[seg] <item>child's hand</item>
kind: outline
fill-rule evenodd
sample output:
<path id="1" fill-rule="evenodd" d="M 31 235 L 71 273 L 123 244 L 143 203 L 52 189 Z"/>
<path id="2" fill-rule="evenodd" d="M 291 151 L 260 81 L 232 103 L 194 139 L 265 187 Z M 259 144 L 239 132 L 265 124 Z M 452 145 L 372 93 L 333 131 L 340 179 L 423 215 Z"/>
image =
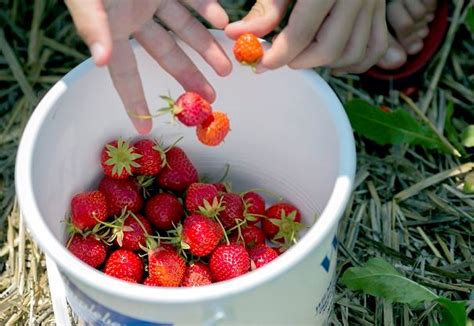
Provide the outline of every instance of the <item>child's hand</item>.
<path id="1" fill-rule="evenodd" d="M 378 62 L 385 52 L 387 47 L 387 28 L 385 18 L 385 0 L 297 0 L 295 4 L 286 27 L 276 36 L 270 49 L 266 51 L 260 65 L 256 68 L 258 73 L 270 69 L 274 69 L 286 65 L 295 69 L 328 66 L 334 69 L 335 73 L 351 72 L 356 73 L 362 73 Z M 243 20 L 228 25 L 225 29 L 227 35 L 232 38 L 236 38 L 244 32 L 251 32 L 261 37 L 270 32 L 279 24 L 288 7 L 289 0 L 257 0 L 253 8 Z"/>
<path id="2" fill-rule="evenodd" d="M 165 29 L 153 20 L 154 15 L 181 39 L 197 51 L 216 72 L 220 76 L 228 75 L 232 69 L 230 60 L 206 28 L 195 18 L 190 13 L 186 7 L 176 0 L 66 0 L 66 4 L 70 11 L 78 32 L 87 44 L 95 61 L 98 66 L 108 65 L 112 80 L 138 132 L 147 134 L 153 125 L 150 119 L 141 119 L 136 117 L 150 115 L 146 102 L 134 54 L 129 43 L 129 37 L 133 35 L 152 57 L 186 89 L 196 91 L 211 102 L 215 100 L 215 92 L 211 85 Z M 218 28 L 224 28 L 228 23 L 228 17 L 216 0 L 181 0 L 197 11 L 212 24 Z"/>

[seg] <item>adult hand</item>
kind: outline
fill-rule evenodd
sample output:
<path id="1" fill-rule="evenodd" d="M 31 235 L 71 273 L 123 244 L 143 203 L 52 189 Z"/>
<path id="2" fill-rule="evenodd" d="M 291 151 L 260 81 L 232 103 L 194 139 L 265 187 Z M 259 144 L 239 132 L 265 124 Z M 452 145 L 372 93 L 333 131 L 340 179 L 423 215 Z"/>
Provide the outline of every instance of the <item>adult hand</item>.
<path id="1" fill-rule="evenodd" d="M 339 74 L 348 72 L 357 73 L 362 73 L 378 62 L 387 49 L 387 29 L 385 17 L 385 0 L 296 0 L 287 24 L 279 34 L 275 37 L 271 46 L 265 53 L 256 71 L 262 72 L 268 69 L 274 69 L 287 65 L 291 68 L 297 69 L 324 66 L 332 67 L 334 73 Z M 273 30 L 279 24 L 288 8 L 290 0 L 257 0 L 255 4 L 247 16 L 240 21 L 228 25 L 224 30 L 229 37 L 236 39 L 241 33 L 250 32 L 261 37 Z"/>
<path id="2" fill-rule="evenodd" d="M 195 91 L 212 103 L 215 98 L 215 91 L 200 71 L 178 45 L 168 31 L 153 20 L 154 15 L 182 40 L 199 53 L 218 75 L 223 76 L 229 74 L 232 68 L 230 61 L 220 46 L 210 33 L 188 10 L 187 6 L 192 8 L 213 25 L 218 28 L 224 28 L 228 23 L 228 16 L 216 0 L 69 0 L 65 0 L 78 32 L 88 46 L 95 62 L 99 66 L 107 65 L 115 87 L 138 132 L 144 134 L 152 129 L 152 120 L 142 118 L 150 115 L 140 78 L 135 57 L 128 38 L 132 35 L 155 60 L 187 90 Z"/>

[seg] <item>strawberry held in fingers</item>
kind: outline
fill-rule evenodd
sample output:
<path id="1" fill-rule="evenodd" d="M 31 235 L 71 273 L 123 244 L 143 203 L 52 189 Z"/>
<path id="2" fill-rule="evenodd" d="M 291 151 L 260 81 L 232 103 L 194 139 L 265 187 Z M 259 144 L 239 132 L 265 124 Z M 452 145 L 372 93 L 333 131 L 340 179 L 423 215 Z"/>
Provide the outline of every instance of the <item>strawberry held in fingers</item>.
<path id="1" fill-rule="evenodd" d="M 122 211 L 125 208 L 130 211 L 135 213 L 141 210 L 144 200 L 139 185 L 133 178 L 121 179 L 116 179 L 104 176 L 99 184 L 99 189 L 104 195 L 106 199 L 109 211 L 109 215 L 119 215 Z"/>
<path id="2" fill-rule="evenodd" d="M 196 126 L 200 124 L 204 121 L 211 115 L 212 109 L 211 105 L 202 97 L 198 94 L 193 92 L 186 92 L 178 97 L 176 101 L 167 96 L 160 96 L 167 102 L 169 106 L 161 110 L 161 112 L 165 112 L 169 111 L 182 123 L 187 126 L 191 127 Z"/>
<path id="3" fill-rule="evenodd" d="M 143 263 L 141 258 L 137 254 L 132 251 L 123 249 L 118 249 L 111 254 L 107 260 L 105 266 L 104 270 L 105 274 L 109 275 L 113 277 L 121 279 L 128 282 L 137 283 L 141 281 L 143 275 L 144 269 Z"/>
<path id="4" fill-rule="evenodd" d="M 198 140 L 202 143 L 208 146 L 216 146 L 223 142 L 225 138 L 230 130 L 230 123 L 229 119 L 225 113 L 217 111 L 214 111 L 211 116 L 196 128 L 196 132 Z"/>
<path id="5" fill-rule="evenodd" d="M 98 191 L 93 191 L 89 192 L 85 192 L 74 195 L 71 201 L 71 222 L 75 228 L 82 230 L 93 227 L 101 221 L 105 221 L 108 216 L 108 206 L 106 200 L 106 198 L 102 192 Z"/>
<path id="6" fill-rule="evenodd" d="M 101 164 L 105 175 L 118 179 L 123 179 L 127 178 L 135 173 L 136 169 L 140 166 L 136 161 L 142 155 L 135 153 L 134 148 L 126 141 L 120 138 L 105 145 L 101 154 Z"/>
<path id="7" fill-rule="evenodd" d="M 138 141 L 134 143 L 135 153 L 136 153 L 142 156 L 138 158 L 137 157 L 136 162 L 139 166 L 136 169 L 136 174 L 142 175 L 153 176 L 157 174 L 165 164 L 165 158 L 166 158 L 164 150 L 157 143 L 152 140 L 148 139 L 144 139 Z"/>
<path id="8" fill-rule="evenodd" d="M 176 225 L 181 219 L 184 214 L 184 210 L 181 203 L 175 195 L 168 193 L 159 193 L 150 198 L 147 202 L 145 206 L 145 214 L 149 221 L 154 225 L 156 229 L 165 231 L 173 228 L 173 225 Z"/>
<path id="9" fill-rule="evenodd" d="M 95 237 L 95 235 L 91 234 L 84 236 L 78 234 L 74 234 L 68 241 L 67 247 L 70 252 L 84 262 L 89 265 L 95 268 L 99 267 L 105 260 L 107 252 L 107 248 L 105 244 Z"/>
<path id="10" fill-rule="evenodd" d="M 254 34 L 250 33 L 244 33 L 237 39 L 234 45 L 233 52 L 236 60 L 245 65 L 255 66 L 261 59 L 263 55 L 263 48 L 258 38 Z"/>
<path id="11" fill-rule="evenodd" d="M 163 188 L 169 190 L 181 192 L 185 191 L 192 183 L 198 182 L 198 174 L 196 169 L 184 151 L 179 147 L 175 146 L 168 150 L 166 154 L 167 165 L 165 165 L 159 174 L 157 180 L 158 185 Z"/>
<path id="12" fill-rule="evenodd" d="M 209 265 L 213 281 L 216 282 L 222 281 L 234 278 L 248 272 L 250 268 L 250 260 L 249 255 L 244 246 L 236 244 L 222 244 L 212 253 Z"/>
<path id="13" fill-rule="evenodd" d="M 160 248 L 156 248 L 148 253 L 148 266 L 149 278 L 153 280 L 153 284 L 157 286 L 170 287 L 178 287 L 181 283 L 186 270 L 186 264 L 184 259 L 175 251 Z"/>

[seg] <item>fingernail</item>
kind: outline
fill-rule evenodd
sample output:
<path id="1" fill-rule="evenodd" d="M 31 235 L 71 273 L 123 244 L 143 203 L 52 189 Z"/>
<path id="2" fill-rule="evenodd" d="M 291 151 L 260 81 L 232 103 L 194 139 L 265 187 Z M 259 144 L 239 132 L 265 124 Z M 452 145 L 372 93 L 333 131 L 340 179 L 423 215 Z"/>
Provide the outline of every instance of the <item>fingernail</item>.
<path id="1" fill-rule="evenodd" d="M 397 64 L 401 63 L 404 59 L 403 53 L 397 48 L 391 47 L 389 47 L 386 52 L 382 60 L 385 62 L 389 62 L 391 64 Z"/>
<path id="2" fill-rule="evenodd" d="M 408 47 L 407 52 L 410 54 L 415 54 L 419 52 L 423 47 L 423 43 L 421 41 L 417 41 Z"/>
<path id="3" fill-rule="evenodd" d="M 93 43 L 90 47 L 90 51 L 94 60 L 96 64 L 100 64 L 105 53 L 105 49 L 104 48 L 101 44 L 97 42 L 98 43 Z"/>
<path id="4" fill-rule="evenodd" d="M 431 13 L 427 15 L 426 16 L 426 21 L 430 22 L 434 20 L 435 16 L 435 15 Z"/>
<path id="5" fill-rule="evenodd" d="M 423 28 L 417 32 L 417 35 L 421 38 L 425 38 L 429 33 L 429 29 L 426 27 L 424 28 Z"/>

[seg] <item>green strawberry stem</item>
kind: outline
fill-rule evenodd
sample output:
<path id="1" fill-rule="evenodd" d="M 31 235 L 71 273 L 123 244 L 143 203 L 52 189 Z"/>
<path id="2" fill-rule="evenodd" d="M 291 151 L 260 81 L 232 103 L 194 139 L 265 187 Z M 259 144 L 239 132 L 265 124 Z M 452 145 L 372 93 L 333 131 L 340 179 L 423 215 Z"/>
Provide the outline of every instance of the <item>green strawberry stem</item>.
<path id="1" fill-rule="evenodd" d="M 223 176 L 216 182 L 219 183 L 223 183 L 227 177 L 230 169 L 230 164 L 226 163 L 225 166 L 225 170 Z"/>
<path id="2" fill-rule="evenodd" d="M 247 222 L 244 218 L 244 220 L 239 220 L 239 222 L 234 226 L 228 229 L 226 232 L 229 234 L 234 230 L 237 229 L 240 234 L 240 227 L 247 224 Z"/>
<path id="3" fill-rule="evenodd" d="M 219 218 L 217 216 L 215 219 L 223 231 L 224 239 L 225 237 L 226 244 L 230 244 L 230 242 L 226 233 L 226 231 Z"/>

